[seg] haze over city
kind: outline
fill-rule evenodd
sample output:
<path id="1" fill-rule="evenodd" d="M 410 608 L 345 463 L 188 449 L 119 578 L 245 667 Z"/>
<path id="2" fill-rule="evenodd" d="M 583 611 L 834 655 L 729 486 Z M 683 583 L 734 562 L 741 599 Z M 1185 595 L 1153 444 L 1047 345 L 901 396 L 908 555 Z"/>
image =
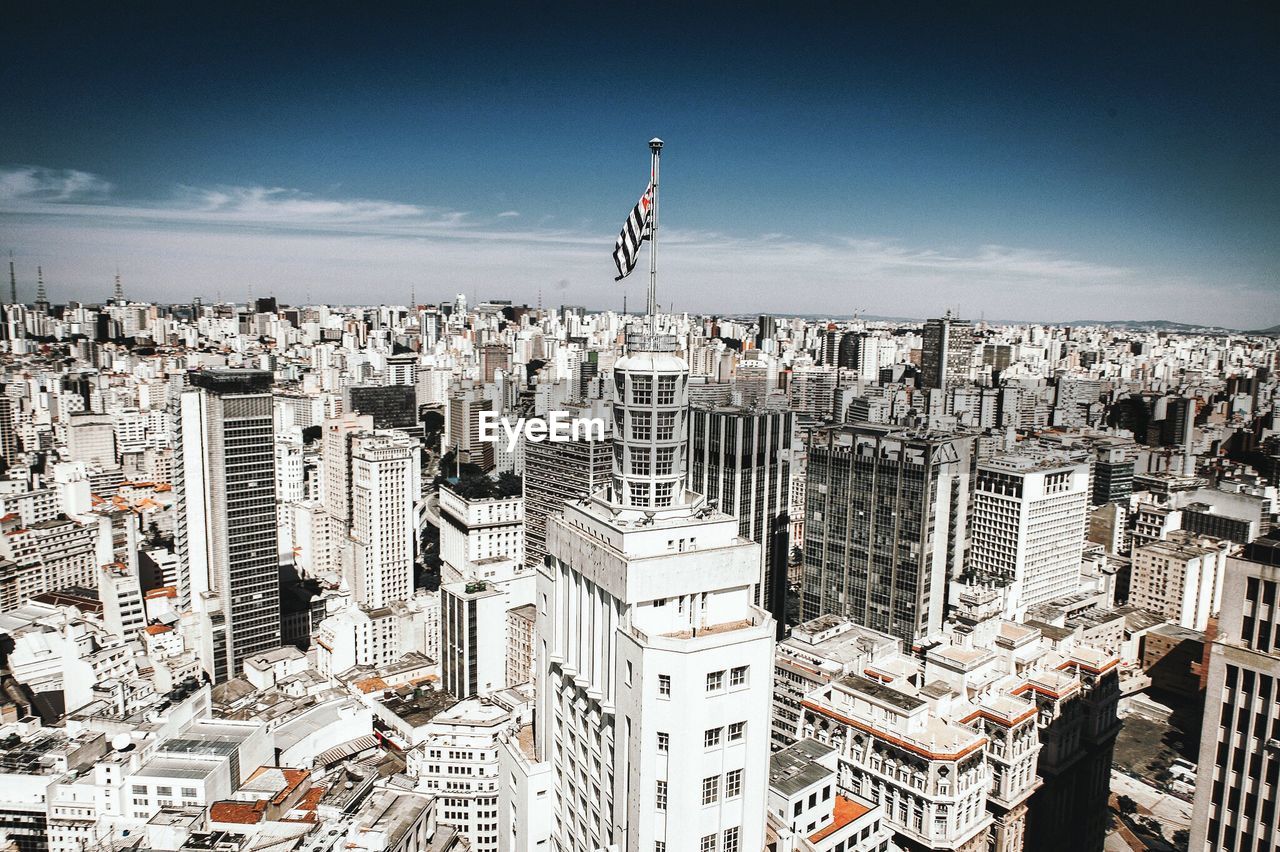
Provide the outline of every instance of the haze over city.
<path id="1" fill-rule="evenodd" d="M 594 4 L 382 8 L 372 13 L 323 4 L 317 9 L 84 5 L 12 9 L 0 75 L 10 119 L 0 127 L 0 229 L 29 299 L 39 264 L 53 293 L 81 299 L 105 297 L 118 267 L 138 297 L 232 299 L 269 291 L 284 300 L 389 302 L 467 294 L 621 309 L 623 292 L 642 306 L 642 288 L 614 286 L 608 256 L 618 216 L 644 188 L 647 137 L 665 137 L 663 304 L 680 311 L 926 317 L 945 309 L 1001 320 L 1161 319 L 1246 329 L 1280 322 L 1276 135 L 1276 21 L 1264 6 L 1240 4 L 1210 18 L 1188 8 L 1126 9 L 1097 4 L 1028 13 L 1022 7 L 870 4 L 855 7 L 679 5 L 637 8 Z"/>

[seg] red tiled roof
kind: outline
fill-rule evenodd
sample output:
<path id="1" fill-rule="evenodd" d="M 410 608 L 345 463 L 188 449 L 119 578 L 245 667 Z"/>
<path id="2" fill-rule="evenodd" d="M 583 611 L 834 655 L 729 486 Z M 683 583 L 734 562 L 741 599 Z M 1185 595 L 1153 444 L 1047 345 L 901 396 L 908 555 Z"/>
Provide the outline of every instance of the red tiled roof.
<path id="1" fill-rule="evenodd" d="M 221 801 L 213 803 L 210 808 L 210 821 L 215 822 L 239 824 L 256 824 L 262 821 L 266 807 L 266 800 L 259 800 L 253 803 L 232 801 Z"/>
<path id="2" fill-rule="evenodd" d="M 815 843 L 843 828 L 869 812 L 871 808 L 837 794 L 835 798 L 832 823 L 809 837 L 810 842 Z"/>

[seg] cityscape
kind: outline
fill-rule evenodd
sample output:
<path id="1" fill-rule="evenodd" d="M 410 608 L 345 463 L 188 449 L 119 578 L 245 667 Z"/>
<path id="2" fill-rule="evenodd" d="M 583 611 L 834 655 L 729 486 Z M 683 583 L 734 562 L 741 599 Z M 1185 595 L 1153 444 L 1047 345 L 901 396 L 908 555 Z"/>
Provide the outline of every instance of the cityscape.
<path id="1" fill-rule="evenodd" d="M 1252 7 L 1227 8 L 1210 24 L 1176 9 L 1138 26 L 1124 9 L 1014 18 L 1010 10 L 867 9 L 663 10 L 645 61 L 629 55 L 617 10 L 587 22 L 588 8 L 299 11 L 137 6 L 79 11 L 62 25 L 33 7 L 14 14 L 19 43 L 0 71 L 24 118 L 0 129 L 0 847 L 3 852 L 1274 852 L 1280 844 L 1280 268 L 1274 139 L 1277 29 Z M 625 115 L 604 93 L 623 83 L 656 91 L 643 116 Z"/>

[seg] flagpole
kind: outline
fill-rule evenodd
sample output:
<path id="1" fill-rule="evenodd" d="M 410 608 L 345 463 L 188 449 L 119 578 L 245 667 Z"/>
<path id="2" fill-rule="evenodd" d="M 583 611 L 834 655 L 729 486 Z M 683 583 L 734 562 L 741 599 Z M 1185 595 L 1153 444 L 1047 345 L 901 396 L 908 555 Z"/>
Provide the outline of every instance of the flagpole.
<path id="1" fill-rule="evenodd" d="M 657 333 L 656 270 L 657 240 L 660 154 L 664 143 L 661 139 L 656 137 L 650 140 L 651 162 L 652 208 L 650 230 L 650 264 L 647 308 L 649 331 L 652 335 Z"/>

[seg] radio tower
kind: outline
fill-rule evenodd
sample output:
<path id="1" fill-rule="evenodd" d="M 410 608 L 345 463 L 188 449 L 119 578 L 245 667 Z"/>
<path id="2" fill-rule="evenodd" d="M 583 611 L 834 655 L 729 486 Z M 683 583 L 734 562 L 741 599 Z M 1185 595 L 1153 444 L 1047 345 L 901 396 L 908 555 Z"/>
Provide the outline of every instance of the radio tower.
<path id="1" fill-rule="evenodd" d="M 37 266 L 37 293 L 35 305 L 38 311 L 42 309 L 46 311 L 48 306 L 47 295 L 42 273 L 42 266 Z"/>
<path id="2" fill-rule="evenodd" d="M 16 274 L 14 265 L 13 252 L 10 250 L 10 260 L 9 264 L 10 278 L 10 304 L 16 305 L 18 303 L 17 292 Z"/>
<path id="3" fill-rule="evenodd" d="M 122 305 L 125 301 L 121 277 L 118 267 L 117 270 L 114 281 L 114 302 L 118 305 Z"/>

